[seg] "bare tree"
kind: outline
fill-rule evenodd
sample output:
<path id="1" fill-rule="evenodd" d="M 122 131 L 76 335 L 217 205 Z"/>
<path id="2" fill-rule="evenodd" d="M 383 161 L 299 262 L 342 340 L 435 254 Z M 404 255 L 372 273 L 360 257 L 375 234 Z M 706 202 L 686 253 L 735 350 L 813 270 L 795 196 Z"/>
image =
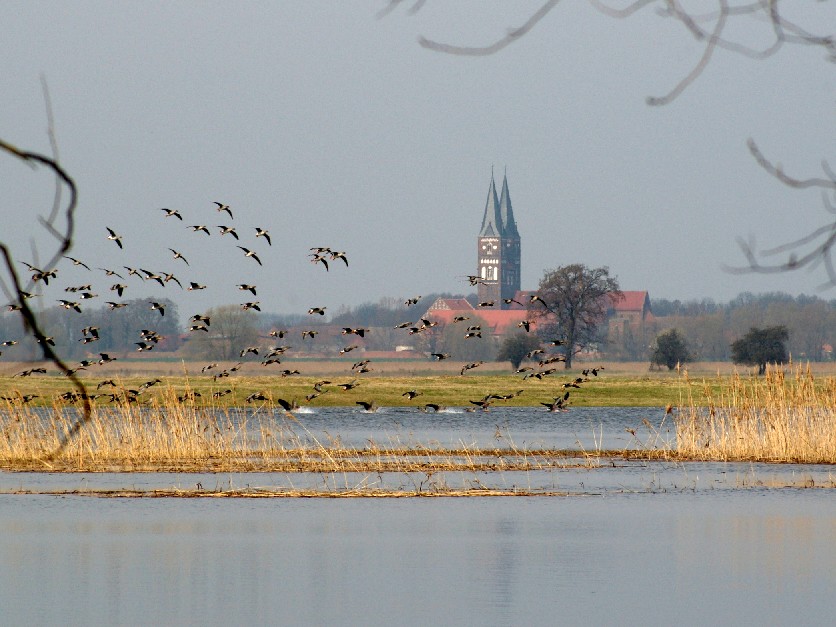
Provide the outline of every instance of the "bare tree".
<path id="1" fill-rule="evenodd" d="M 606 322 L 608 310 L 614 302 L 623 298 L 617 279 L 609 275 L 608 268 L 603 267 L 591 269 L 581 264 L 572 264 L 546 272 L 540 282 L 536 296 L 529 305 L 530 314 L 538 319 L 539 334 L 544 341 L 559 343 L 565 348 L 565 368 L 570 369 L 574 355 L 602 340 L 600 328 Z"/>

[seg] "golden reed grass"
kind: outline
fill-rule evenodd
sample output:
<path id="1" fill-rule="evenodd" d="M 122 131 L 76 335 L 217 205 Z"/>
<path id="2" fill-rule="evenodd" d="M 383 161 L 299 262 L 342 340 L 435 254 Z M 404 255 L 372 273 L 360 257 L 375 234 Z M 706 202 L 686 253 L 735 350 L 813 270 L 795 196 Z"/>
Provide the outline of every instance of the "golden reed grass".
<path id="1" fill-rule="evenodd" d="M 809 367 L 790 366 L 787 371 L 771 366 L 763 377 L 744 377 L 735 373 L 720 388 L 687 382 L 687 401 L 680 407 L 674 420 L 677 440 L 676 455 L 677 459 L 836 464 L 836 379 L 830 377 L 815 379 Z"/>
<path id="2" fill-rule="evenodd" d="M 318 437 L 291 413 L 268 401 L 247 408 L 217 407 L 178 401 L 176 389 L 166 388 L 146 404 L 122 402 L 104 407 L 94 406 L 90 421 L 54 455 L 79 417 L 78 409 L 58 402 L 51 407 L 38 407 L 16 401 L 7 401 L 0 408 L 0 469 L 13 470 L 135 472 L 139 471 L 228 472 L 259 471 L 325 473 L 429 473 L 447 471 L 461 472 L 524 471 L 595 465 L 594 459 L 576 452 L 520 449 L 515 446 L 487 449 L 473 447 L 445 448 L 413 443 L 402 443 L 394 436 L 385 445 L 371 440 L 362 448 L 345 447 L 338 437 L 322 442 L 327 436 Z"/>

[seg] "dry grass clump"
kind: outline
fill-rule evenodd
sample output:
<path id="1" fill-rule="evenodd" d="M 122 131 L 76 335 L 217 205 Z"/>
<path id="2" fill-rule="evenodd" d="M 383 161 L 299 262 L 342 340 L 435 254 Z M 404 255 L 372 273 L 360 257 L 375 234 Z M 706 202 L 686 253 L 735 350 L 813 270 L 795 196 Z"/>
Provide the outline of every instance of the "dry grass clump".
<path id="1" fill-rule="evenodd" d="M 831 377 L 815 380 L 810 368 L 794 367 L 787 373 L 779 368 L 769 368 L 763 377 L 744 378 L 735 373 L 717 393 L 712 386 L 705 385 L 700 394 L 695 394 L 695 384 L 689 384 L 687 404 L 680 408 L 675 420 L 678 455 L 680 459 L 809 463 L 836 463 L 836 381 Z"/>

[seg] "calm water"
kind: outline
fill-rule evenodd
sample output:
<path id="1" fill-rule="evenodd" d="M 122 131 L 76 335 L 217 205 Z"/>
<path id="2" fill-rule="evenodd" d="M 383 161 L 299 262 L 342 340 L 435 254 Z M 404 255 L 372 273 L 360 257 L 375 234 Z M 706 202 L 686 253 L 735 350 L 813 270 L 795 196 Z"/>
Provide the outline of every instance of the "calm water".
<path id="1" fill-rule="evenodd" d="M 722 464 L 634 464 L 616 467 L 551 471 L 540 476 L 505 476 L 503 482 L 552 483 L 579 495 L 547 498 L 327 499 L 98 499 L 85 497 L 0 495 L 0 623 L 14 625 L 215 625 L 230 624 L 349 625 L 694 624 L 825 624 L 832 621 L 836 575 L 836 493 L 822 489 L 769 489 L 744 487 L 759 479 L 824 482 L 831 472 L 825 466 L 787 467 Z M 451 438 L 495 438 L 497 413 L 453 415 L 463 422 L 430 429 L 431 415 L 403 416 L 393 410 L 390 415 L 331 412 L 329 424 L 314 422 L 326 415 L 300 416 L 317 439 L 325 432 L 346 439 L 428 436 L 444 444 Z M 64 475 L 0 473 L 0 488 L 131 486 L 253 485 L 282 486 L 291 481 L 319 482 L 328 479 L 267 473 L 256 475 Z M 505 417 L 516 419 L 508 431 L 521 441 L 567 441 L 594 425 L 605 439 L 624 438 L 624 429 L 655 410 L 574 410 L 563 414 L 514 410 Z"/>

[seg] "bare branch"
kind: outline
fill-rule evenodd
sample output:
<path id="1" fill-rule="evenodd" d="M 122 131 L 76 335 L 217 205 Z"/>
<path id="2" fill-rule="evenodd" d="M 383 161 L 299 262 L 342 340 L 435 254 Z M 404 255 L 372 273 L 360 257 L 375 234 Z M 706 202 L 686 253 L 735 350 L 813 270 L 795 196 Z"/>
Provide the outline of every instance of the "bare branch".
<path id="1" fill-rule="evenodd" d="M 432 50 L 449 54 L 468 56 L 485 56 L 493 54 L 513 43 L 526 34 L 556 6 L 559 0 L 549 0 L 521 26 L 510 30 L 506 36 L 487 46 L 481 47 L 465 47 L 437 42 L 423 37 L 419 37 L 419 45 Z"/>
<path id="2" fill-rule="evenodd" d="M 79 392 L 83 402 L 83 409 L 81 418 L 75 422 L 64 438 L 60 441 L 58 446 L 46 459 L 50 459 L 58 455 L 91 418 L 91 406 L 83 383 L 60 358 L 49 343 L 24 295 L 24 290 L 14 266 L 14 262 L 6 243 L 0 243 L 0 254 L 2 254 L 26 330 L 32 334 L 39 343 L 45 359 L 54 363 L 69 379 Z M 0 148 L 29 164 L 39 164 L 48 166 L 69 189 L 70 197 L 65 213 L 66 219 L 66 230 L 63 234 L 59 233 L 59 248 L 47 266 L 53 266 L 71 247 L 74 228 L 74 213 L 77 203 L 77 189 L 74 181 L 53 159 L 37 153 L 23 151 L 0 139 Z"/>
<path id="3" fill-rule="evenodd" d="M 827 179 L 821 178 L 799 179 L 794 178 L 787 175 L 780 164 L 773 164 L 765 158 L 753 140 L 749 139 L 747 142 L 747 146 L 759 165 L 783 183 L 794 188 L 804 188 L 817 187 L 832 190 L 836 190 L 836 181 L 832 177 Z M 828 175 L 830 175 L 829 168 L 827 168 Z"/>
<path id="4" fill-rule="evenodd" d="M 646 100 L 647 104 L 654 106 L 661 106 L 669 103 L 677 97 L 691 84 L 698 78 L 708 64 L 713 53 L 717 46 L 717 43 L 725 27 L 728 13 L 728 7 L 725 0 L 720 0 L 721 10 L 716 23 L 714 31 L 711 36 L 707 41 L 705 49 L 701 58 L 697 64 L 688 75 L 681 80 L 667 95 L 660 97 L 648 97 Z M 679 19 L 687 24 L 693 24 L 688 15 L 676 9 L 681 15 Z M 696 28 L 695 23 L 692 27 Z M 672 6 L 675 6 L 672 1 Z"/>

